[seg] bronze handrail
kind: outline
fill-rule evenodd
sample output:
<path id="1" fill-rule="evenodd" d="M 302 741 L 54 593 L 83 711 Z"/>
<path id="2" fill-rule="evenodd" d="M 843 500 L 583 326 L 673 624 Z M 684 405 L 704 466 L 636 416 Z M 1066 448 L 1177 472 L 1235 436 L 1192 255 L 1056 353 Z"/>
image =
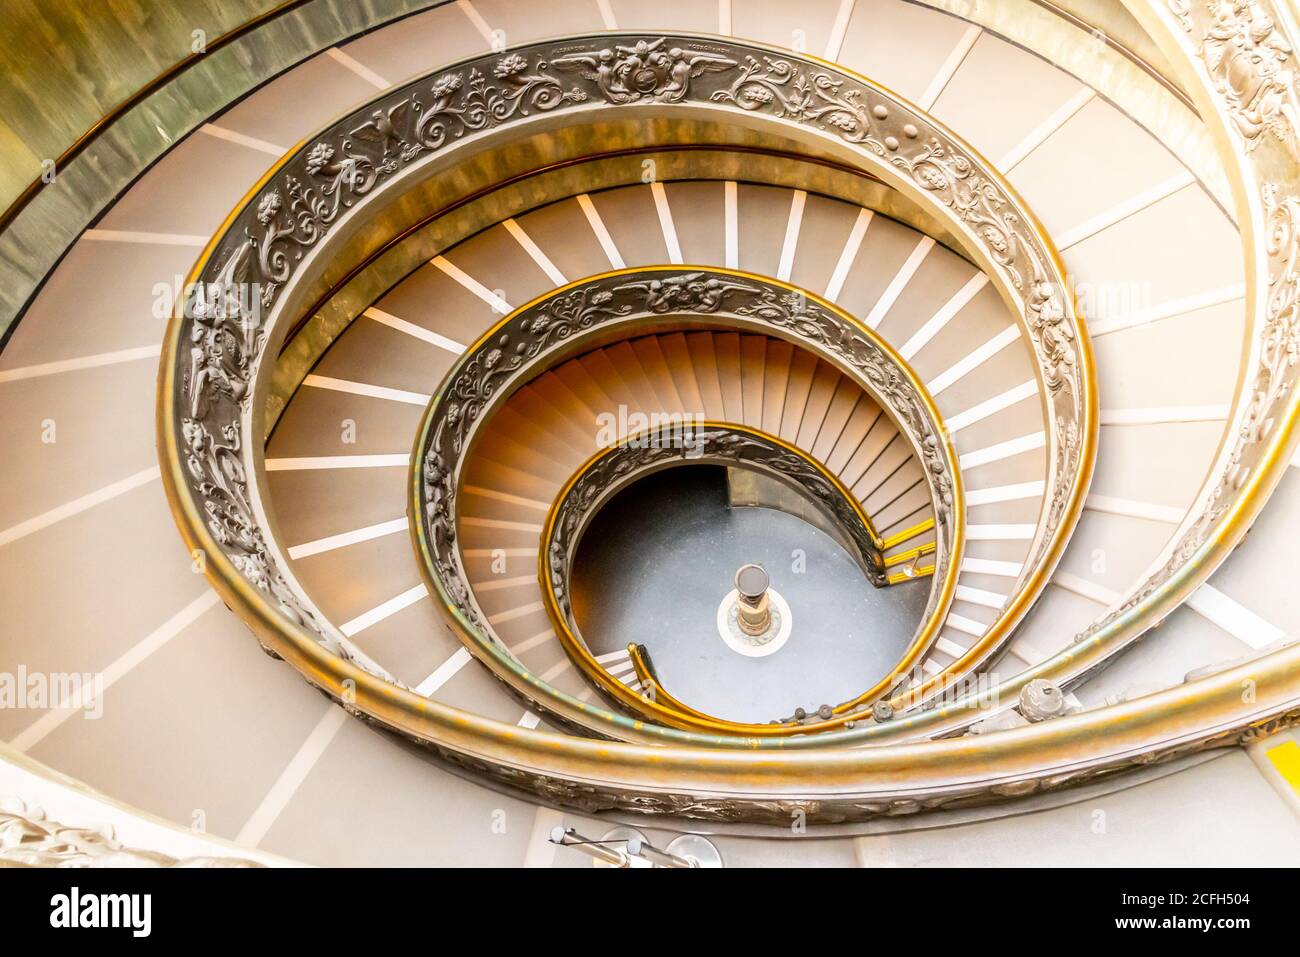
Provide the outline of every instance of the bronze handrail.
<path id="1" fill-rule="evenodd" d="M 608 734 L 604 718 L 529 672 L 500 648 L 470 588 L 457 545 L 455 506 L 464 480 L 464 463 L 481 425 L 519 386 L 596 338 L 625 335 L 627 325 L 644 329 L 650 321 L 739 326 L 786 338 L 838 367 L 868 393 L 894 421 L 918 458 L 927 480 L 943 549 L 938 554 L 936 580 L 923 624 L 896 668 L 903 674 L 916 665 L 937 638 L 953 599 L 964 546 L 964 498 L 955 449 L 943 428 L 941 416 L 918 376 L 887 342 L 856 318 L 816 295 L 785 282 L 725 268 L 675 265 L 616 270 L 573 282 L 541 296 L 504 317 L 462 353 L 427 408 L 414 445 L 411 462 L 412 536 L 430 592 L 453 611 L 453 630 L 476 656 L 528 701 L 564 721 Z M 754 740 L 831 731 L 853 720 L 853 713 L 899 684 L 898 674 L 889 674 L 835 710 L 834 718 L 795 729 L 782 725 L 757 725 L 745 734 Z M 941 671 L 945 677 L 962 668 L 960 660 Z"/>
<path id="2" fill-rule="evenodd" d="M 858 525 L 857 529 L 844 529 L 858 546 L 860 561 L 876 588 L 890 584 L 868 518 L 861 504 L 837 477 L 809 454 L 778 437 L 749 426 L 708 420 L 691 425 L 690 448 L 644 447 L 639 443 L 658 436 L 653 430 L 618 438 L 618 444 L 595 453 L 573 474 L 553 500 L 544 523 L 540 546 L 538 578 L 546 610 L 562 647 L 578 669 L 609 698 L 631 712 L 672 726 L 715 733 L 758 736 L 809 733 L 803 722 L 782 721 L 754 723 L 722 719 L 686 705 L 666 691 L 644 659 L 646 652 L 632 644 L 628 651 L 642 683 L 656 690 L 649 694 L 638 694 L 602 667 L 579 632 L 569 599 L 571 564 L 586 527 L 607 498 L 650 471 L 670 465 L 724 462 L 787 480 L 794 487 L 805 488 L 788 468 L 772 468 L 762 456 L 745 455 L 751 446 L 789 460 L 797 460 L 803 474 L 818 480 L 837 501 L 832 503 L 814 499 L 831 520 Z M 938 630 L 929 620 L 922 624 L 899 665 L 871 689 L 888 688 L 896 675 L 906 671 Z M 859 710 L 870 705 L 870 692 L 833 708 L 831 714 L 853 716 L 850 709 Z M 597 487 L 592 480 L 605 478 L 598 469 L 611 469 L 613 481 Z M 931 610 L 927 618 L 943 619 L 946 605 Z M 577 496 L 599 492 L 591 500 L 577 501 Z M 623 464 L 640 453 L 642 461 Z"/>
<path id="3" fill-rule="evenodd" d="M 1206 748 L 1233 744 L 1292 722 L 1300 715 L 1300 647 L 1285 648 L 1253 662 L 1128 703 L 987 736 L 975 747 L 963 740 L 940 740 L 889 747 L 807 751 L 781 755 L 691 747 L 649 747 L 570 739 L 469 715 L 377 678 L 295 627 L 217 546 L 194 502 L 182 489 L 185 479 L 172 413 L 177 395 L 175 361 L 181 319 L 170 328 L 162 365 L 160 424 L 164 482 L 185 539 L 210 552 L 209 576 L 220 593 L 268 644 L 317 685 L 382 724 L 418 738 L 451 760 L 501 782 L 589 811 L 616 808 L 710 818 L 789 822 L 789 813 L 807 813 L 811 822 L 851 820 L 1006 797 L 1054 788 Z M 1246 472 L 1232 471 L 1226 507 L 1213 510 L 1178 561 L 1120 614 L 1089 633 L 1085 640 L 1027 673 L 1029 677 L 1084 674 L 1165 615 L 1210 573 L 1242 536 L 1283 472 L 1295 441 L 1300 392 L 1291 387 L 1256 408 L 1269 416 L 1269 428 L 1244 435 Z M 1282 146 L 1263 140 L 1248 153 L 1229 133 L 1224 93 L 1174 36 L 1180 27 L 1132 0 L 1125 0 L 1155 21 L 1191 72 L 1204 116 L 1213 117 L 1243 201 L 1243 231 L 1254 270 L 1248 273 L 1252 314 L 1269 317 L 1263 295 L 1274 275 L 1286 290 L 1294 286 L 1295 233 L 1267 233 L 1265 216 L 1294 210 L 1300 196 Z M 838 743 L 870 743 L 904 732 L 927 734 L 958 728 L 981 712 L 981 702 L 971 697 L 891 726 L 874 726 L 834 737 Z M 1264 197 L 1243 185 L 1243 170 L 1260 177 Z M 1198 10 L 1192 38 L 1206 40 L 1209 28 Z M 1247 700 L 1241 693 L 1241 682 L 1250 681 L 1255 694 Z"/>

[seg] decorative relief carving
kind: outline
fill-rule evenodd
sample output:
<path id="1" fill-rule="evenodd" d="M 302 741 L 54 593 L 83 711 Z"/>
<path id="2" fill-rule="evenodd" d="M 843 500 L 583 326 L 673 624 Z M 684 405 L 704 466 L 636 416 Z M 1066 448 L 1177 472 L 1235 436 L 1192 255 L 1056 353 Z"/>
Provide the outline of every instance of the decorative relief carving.
<path id="1" fill-rule="evenodd" d="M 1205 546 L 1258 465 L 1276 426 L 1284 419 L 1295 387 L 1300 346 L 1300 192 L 1294 187 L 1266 181 L 1259 187 L 1265 219 L 1263 247 L 1269 262 L 1262 330 L 1256 335 L 1261 346 L 1254 376 L 1246 387 L 1250 396 L 1223 473 L 1199 514 L 1174 547 L 1164 565 L 1106 617 L 1074 638 L 1084 641 L 1147 601 Z M 1267 132 L 1294 157 L 1297 146 L 1296 76 L 1281 66 L 1290 58 L 1292 48 L 1263 4 L 1255 0 L 1209 0 L 1200 11 L 1185 0 L 1170 0 L 1169 6 L 1185 30 L 1193 36 L 1209 80 L 1240 135 L 1248 157 L 1262 147 Z"/>
<path id="2" fill-rule="evenodd" d="M 264 866 L 257 862 L 233 857 L 199 857 L 179 859 L 158 852 L 126 847 L 116 839 L 112 828 L 108 826 L 98 829 L 65 826 L 47 819 L 44 812 L 16 799 L 0 800 L 0 865 L 67 868 L 100 867 L 256 868 Z"/>
<path id="3" fill-rule="evenodd" d="M 1074 638 L 1081 642 L 1146 600 L 1171 578 L 1201 549 L 1250 477 L 1273 430 L 1282 420 L 1296 384 L 1297 363 L 1300 358 L 1300 194 L 1285 192 L 1274 183 L 1262 186 L 1262 197 L 1266 220 L 1266 250 L 1270 264 L 1260 354 L 1253 381 L 1248 386 L 1250 397 L 1224 472 L 1200 514 L 1181 538 L 1164 565 L 1110 615 Z"/>
<path id="4" fill-rule="evenodd" d="M 575 336 L 605 325 L 653 315 L 732 316 L 783 334 L 809 349 L 851 369 L 896 421 L 920 456 L 931 490 L 938 538 L 935 573 L 937 581 L 945 576 L 955 537 L 954 470 L 936 420 L 930 414 L 925 399 L 891 357 L 863 330 L 798 292 L 753 278 L 717 272 L 663 269 L 600 278 L 559 293 L 517 313 L 497 329 L 493 339 L 461 357 L 431 411 L 427 446 L 419 451 L 423 476 L 421 504 L 433 571 L 460 613 L 487 636 L 456 550 L 456 489 L 462 454 L 469 447 L 474 430 L 494 401 L 503 398 L 513 380 L 533 377 L 549 365 L 549 355 Z M 606 468 L 636 468 L 636 458 L 615 456 Z"/>
<path id="5" fill-rule="evenodd" d="M 871 532 L 849 500 L 811 461 L 768 439 L 746 430 L 715 427 L 690 428 L 687 436 L 674 426 L 669 433 L 637 437 L 638 441 L 615 446 L 583 472 L 559 504 L 550 540 L 542 542 L 546 550 L 551 590 L 573 634 L 579 632 L 571 610 L 568 584 L 572 563 L 582 533 L 603 499 L 643 474 L 666 463 L 725 462 L 783 478 L 811 497 L 853 541 L 861 568 L 875 587 L 886 587 L 889 583 L 880 551 L 873 542 Z"/>
<path id="6" fill-rule="evenodd" d="M 208 266 L 213 271 L 244 263 L 254 252 L 266 309 L 306 248 L 326 232 L 338 213 L 420 155 L 487 123 L 595 100 L 609 105 L 710 100 L 836 130 L 846 142 L 867 144 L 871 137 L 888 152 L 905 152 L 916 182 L 935 196 L 951 195 L 951 172 L 961 172 L 970 159 L 959 155 L 946 171 L 937 152 L 922 160 L 925 145 L 944 142 L 919 122 L 857 90 L 857 81 L 837 76 L 831 68 L 763 57 L 764 67 L 740 45 L 646 38 L 606 51 L 604 38 L 580 44 L 582 63 L 560 67 L 559 60 L 575 57 L 575 43 L 530 48 L 517 54 L 525 64 L 479 61 L 499 82 L 473 66 L 414 83 L 376 103 L 380 110 L 338 127 L 281 171 L 252 211 L 243 214 Z M 1292 711 L 1130 759 L 1114 757 L 1064 774 L 1018 780 L 994 788 L 975 783 L 915 796 L 865 799 L 773 800 L 710 797 L 565 780 L 423 742 L 451 761 L 495 780 L 588 812 L 616 809 L 718 820 L 789 822 L 791 811 L 802 811 L 817 824 L 995 801 L 1005 795 L 1050 790 L 1208 748 L 1232 745 L 1300 722 L 1300 712 Z M 237 433 L 229 433 L 256 371 L 261 343 L 260 311 L 251 310 L 230 324 L 188 320 L 183 333 L 198 351 L 179 388 L 186 418 L 173 424 L 183 448 L 196 444 L 190 492 L 203 513 L 246 515 L 245 477 L 230 464 L 242 455 Z M 1201 33 L 1202 58 L 1250 153 L 1277 142 L 1296 155 L 1297 99 L 1291 46 L 1260 1 L 1216 0 L 1205 5 L 1213 20 Z M 1275 229 L 1270 246 L 1268 329 L 1252 404 L 1229 477 L 1156 582 L 1164 581 L 1197 551 L 1260 456 L 1262 441 L 1282 416 L 1295 380 L 1297 267 L 1295 194 L 1272 184 L 1263 193 Z M 1025 267 L 1024 252 L 1038 249 L 1027 230 L 975 180 L 964 177 L 977 216 L 992 219 L 978 232 L 991 257 L 1025 281 L 1015 288 L 1035 291 L 1026 301 L 1040 363 L 1061 413 L 1072 403 L 1075 426 L 1066 421 L 1057 455 L 1058 476 L 1067 476 L 1077 456 L 1081 404 L 1077 336 L 1052 279 Z M 1188 0 L 1168 0 L 1188 31 L 1196 32 L 1202 16 Z M 567 95 L 546 73 L 552 67 L 580 73 L 580 81 Z M 426 478 L 434 489 L 449 489 L 444 463 L 426 464 Z M 228 529 L 233 540 L 253 542 L 237 520 Z M 270 595 L 274 572 L 255 580 L 256 567 L 249 578 Z M 690 63 L 688 53 L 712 52 L 718 59 Z M 290 196 L 292 219 L 282 219 L 285 195 Z M 426 503 L 436 511 L 444 505 L 426 492 Z"/>
<path id="7" fill-rule="evenodd" d="M 215 284 L 233 309 L 220 317 L 204 314 L 206 292 L 189 299 L 182 334 L 197 350 L 177 376 L 177 404 L 190 413 L 172 424 L 190 475 L 189 493 L 211 532 L 240 573 L 292 622 L 307 627 L 320 641 L 365 666 L 344 641 L 315 619 L 306 600 L 295 595 L 255 522 L 246 485 L 250 438 L 238 437 L 267 342 L 264 320 L 307 253 L 329 234 L 345 211 L 366 199 L 405 169 L 464 137 L 536 115 L 567 110 L 686 103 L 732 106 L 813 127 L 884 160 L 911 177 L 917 188 L 951 209 L 1023 298 L 1027 327 L 1051 394 L 1056 471 L 1048 492 L 1054 522 L 1062 513 L 1074 485 L 1083 401 L 1078 376 L 1082 358 L 1073 323 L 1049 258 L 1009 195 L 941 130 L 881 90 L 832 68 L 722 40 L 637 36 L 538 44 L 477 60 L 386 94 L 336 125 L 279 169 L 226 233 L 200 276 L 206 290 Z M 952 505 L 937 458 L 940 442 L 924 439 L 926 458 L 943 521 Z M 527 356 L 514 340 L 483 356 L 499 378 Z M 601 302 L 574 302 L 574 316 L 550 315 L 552 341 L 581 328 L 581 309 L 602 309 Z M 459 396 L 462 424 L 473 420 L 476 406 L 492 395 L 493 374 L 474 385 L 487 391 Z M 454 491 L 435 465 L 426 477 L 435 499 L 450 506 Z M 460 596 L 462 611 L 475 620 L 472 598 Z M 440 528 L 438 539 L 454 542 L 454 529 Z"/>
<path id="8" fill-rule="evenodd" d="M 1204 5 L 1209 15 L 1200 46 L 1200 53 L 1216 91 L 1221 97 L 1248 151 L 1253 151 L 1265 136 L 1272 137 L 1284 145 L 1294 157 L 1300 157 L 1300 103 L 1292 58 L 1293 48 L 1263 5 L 1255 0 L 1211 0 Z M 1189 3 L 1185 0 L 1174 0 L 1171 7 L 1189 33 L 1195 29 Z"/>
<path id="9" fill-rule="evenodd" d="M 714 102 L 730 102 L 745 110 L 770 112 L 779 118 L 788 118 L 833 132 L 852 143 L 863 143 L 878 155 L 885 155 L 887 148 L 881 140 L 872 137 L 863 87 L 847 86 L 844 79 L 833 76 L 829 71 L 803 68 L 788 59 L 763 56 L 761 64 L 753 55 L 747 55 L 739 72 L 728 88 L 715 92 L 711 97 Z M 887 107 L 877 106 L 877 115 L 883 120 Z"/>
<path id="10" fill-rule="evenodd" d="M 481 777 L 586 814 L 614 811 L 714 822 L 757 823 L 788 827 L 791 816 L 801 816 L 813 824 L 826 825 L 1001 803 L 1007 798 L 1047 793 L 1095 782 L 1124 772 L 1173 761 L 1204 751 L 1244 744 L 1300 724 L 1300 709 L 1292 709 L 1253 721 L 1240 728 L 1214 732 L 1195 739 L 1158 747 L 1134 756 L 1122 756 L 1052 775 L 1023 777 L 993 786 L 983 781 L 949 782 L 926 790 L 908 786 L 906 792 L 884 788 L 870 797 L 851 795 L 822 798 L 724 797 L 667 788 L 647 789 L 555 777 L 484 760 L 416 739 L 416 743 L 432 749 L 447 761 Z"/>
<path id="11" fill-rule="evenodd" d="M 555 57 L 550 63 L 557 69 L 576 73 L 596 85 L 599 94 L 606 102 L 617 105 L 649 100 L 667 103 L 681 102 L 687 97 L 691 81 L 708 72 L 717 73 L 729 71 L 737 65 L 735 60 L 696 48 L 698 44 L 665 47 L 671 41 L 662 37 L 652 41 L 641 39 L 630 45 L 617 45 L 588 52 L 571 53 Z"/>

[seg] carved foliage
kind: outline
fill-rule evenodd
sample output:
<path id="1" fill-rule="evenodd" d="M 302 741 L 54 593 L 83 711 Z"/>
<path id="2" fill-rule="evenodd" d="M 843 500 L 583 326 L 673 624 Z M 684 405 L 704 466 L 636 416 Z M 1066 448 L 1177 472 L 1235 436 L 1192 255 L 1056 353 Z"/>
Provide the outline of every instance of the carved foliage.
<path id="1" fill-rule="evenodd" d="M 573 336 L 609 324 L 651 315 L 732 315 L 763 325 L 852 368 L 896 419 L 920 455 L 932 493 L 939 540 L 935 576 L 944 577 L 955 533 L 953 506 L 954 475 L 939 430 L 922 397 L 891 358 L 863 330 L 798 293 L 762 281 L 720 273 L 666 270 L 598 279 L 554 295 L 517 314 L 498 330 L 494 339 L 462 357 L 432 411 L 428 445 L 422 451 L 422 509 L 434 572 L 453 602 L 470 623 L 482 625 L 456 550 L 456 478 L 463 456 L 484 413 L 516 383 L 539 373 L 550 364 L 549 356 Z M 641 457 L 615 454 L 602 462 L 580 484 L 586 501 L 567 516 L 574 525 L 560 534 L 571 534 L 605 482 L 616 481 L 623 471 L 642 468 Z M 794 472 L 806 467 L 796 455 L 784 460 L 752 444 L 745 454 L 775 471 Z M 547 555 L 558 594 L 566 595 L 561 567 L 569 555 L 562 551 Z M 681 454 L 680 450 L 649 450 L 644 455 Z M 840 497 L 827 487 L 827 501 L 833 503 Z"/>
<path id="2" fill-rule="evenodd" d="M 1077 386 L 1078 350 L 1071 319 L 1034 235 L 1014 212 L 1015 205 L 947 136 L 878 91 L 825 65 L 772 55 L 735 43 L 686 38 L 634 36 L 539 44 L 483 58 L 393 91 L 340 123 L 283 166 L 228 231 L 201 278 L 229 308 L 218 315 L 204 311 L 208 300 L 198 293 L 188 301 L 185 332 L 192 352 L 178 376 L 185 421 L 175 422 L 177 441 L 190 450 L 191 490 L 206 521 L 242 572 L 293 620 L 323 632 L 274 567 L 248 506 L 246 480 L 231 460 L 247 457 L 250 441 L 236 439 L 258 370 L 266 338 L 264 320 L 301 261 L 349 210 L 411 164 L 468 135 L 542 113 L 595 105 L 622 107 L 690 102 L 725 104 L 812 126 L 888 160 L 967 223 L 1017 290 L 1026 291 L 1026 315 L 1062 427 L 1053 429 L 1068 435 L 1082 408 Z M 513 338 L 480 357 L 487 375 L 456 383 L 483 391 L 456 394 L 461 420 L 450 424 L 451 434 L 461 433 L 498 382 L 538 344 Z M 582 326 L 582 309 L 601 309 L 601 303 L 573 301 L 571 317 L 555 309 L 546 319 L 558 324 L 548 335 L 555 340 Z M 1060 505 L 1073 480 L 1069 445 L 1061 454 L 1053 497 Z"/>
<path id="3" fill-rule="evenodd" d="M 860 563 L 876 587 L 888 585 L 882 557 L 851 502 L 808 459 L 748 431 L 719 428 L 697 428 L 684 437 L 678 426 L 613 448 L 594 463 L 572 487 L 559 505 L 551 539 L 542 543 L 546 550 L 551 589 L 572 630 L 578 631 L 570 608 L 568 580 L 580 535 L 604 498 L 636 477 L 666 463 L 686 464 L 694 460 L 723 461 L 781 477 L 793 482 L 816 501 L 854 541 Z"/>
<path id="4" fill-rule="evenodd" d="M 39 808 L 29 808 L 23 801 L 0 799 L 0 866 L 57 867 L 61 868 L 108 867 L 255 868 L 263 865 L 246 859 L 218 857 L 201 857 L 178 859 L 158 852 L 126 847 L 115 837 L 113 829 L 107 826 L 97 829 L 67 826 L 49 820 Z"/>

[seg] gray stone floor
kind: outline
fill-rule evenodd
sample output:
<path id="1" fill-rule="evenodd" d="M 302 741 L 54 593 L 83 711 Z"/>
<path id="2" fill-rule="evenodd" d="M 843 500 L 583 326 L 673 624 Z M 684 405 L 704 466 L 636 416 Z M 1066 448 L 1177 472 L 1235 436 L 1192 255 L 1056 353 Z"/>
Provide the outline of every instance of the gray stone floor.
<path id="1" fill-rule="evenodd" d="M 585 535 L 575 562 L 574 613 L 587 643 L 597 655 L 619 649 L 632 640 L 646 646 L 665 688 L 688 705 L 729 720 L 764 722 L 790 715 L 797 706 L 810 710 L 852 698 L 883 676 L 901 656 L 923 617 L 930 579 L 877 590 L 869 584 L 849 554 L 826 534 L 794 516 L 765 508 L 728 508 L 724 469 L 689 465 L 653 475 L 624 490 L 600 512 Z M 792 606 L 793 631 L 787 645 L 767 658 L 747 658 L 729 649 L 718 635 L 714 618 L 740 564 L 758 562 L 771 574 L 772 585 Z M 797 569 L 798 551 L 803 551 L 803 571 Z"/>

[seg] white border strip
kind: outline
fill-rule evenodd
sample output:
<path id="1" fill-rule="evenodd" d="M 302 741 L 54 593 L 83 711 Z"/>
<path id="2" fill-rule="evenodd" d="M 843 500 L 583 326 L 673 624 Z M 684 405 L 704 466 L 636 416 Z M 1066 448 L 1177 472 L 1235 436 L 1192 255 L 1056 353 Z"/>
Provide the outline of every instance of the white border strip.
<path id="1" fill-rule="evenodd" d="M 988 283 L 988 275 L 978 271 L 919 329 L 898 349 L 902 359 L 909 360 L 935 337 Z"/>
<path id="2" fill-rule="evenodd" d="M 1243 299 L 1246 291 L 1244 284 L 1237 284 L 1182 298 L 1143 310 L 1107 319 L 1088 321 L 1087 326 L 1090 335 L 1094 338 L 1111 333 L 1178 316 Z"/>
<path id="3" fill-rule="evenodd" d="M 465 647 L 461 647 L 446 661 L 427 677 L 412 689 L 416 693 L 426 697 L 430 697 L 460 671 L 473 658 Z"/>
<path id="4" fill-rule="evenodd" d="M 289 151 L 280 145 L 231 130 L 212 123 L 207 123 L 198 128 L 200 132 L 212 137 L 236 144 L 252 150 L 279 158 Z"/>
<path id="5" fill-rule="evenodd" d="M 219 602 L 219 595 L 209 588 L 102 670 L 97 692 L 102 695 L 113 685 Z M 9 746 L 22 753 L 34 747 L 71 717 L 84 710 L 86 702 L 72 702 L 60 700 L 58 706 L 48 711 L 11 741 Z"/>
<path id="6" fill-rule="evenodd" d="M 734 181 L 724 181 L 724 237 L 725 248 L 724 259 L 726 268 L 739 269 L 738 191 L 738 184 Z"/>
<path id="7" fill-rule="evenodd" d="M 419 584 L 369 610 L 349 621 L 339 626 L 339 630 L 349 639 L 357 634 L 425 598 L 429 594 L 425 584 Z"/>
<path id="8" fill-rule="evenodd" d="M 946 424 L 950 433 L 954 433 L 1034 396 L 1038 395 L 1038 382 L 1032 379 L 987 400 L 963 412 L 948 418 Z"/>
<path id="9" fill-rule="evenodd" d="M 329 57 L 362 79 L 380 90 L 386 90 L 392 86 L 390 82 L 373 70 L 358 61 L 337 47 L 331 47 L 325 51 Z"/>
<path id="10" fill-rule="evenodd" d="M 967 508 L 976 506 L 1017 500 L 1038 498 L 1043 495 L 1045 488 L 1045 480 L 1015 484 L 975 490 L 968 490 L 965 495 Z"/>
<path id="11" fill-rule="evenodd" d="M 303 381 L 302 385 L 325 390 L 387 400 L 424 407 L 432 400 L 430 395 L 313 374 L 309 374 Z"/>
<path id="12" fill-rule="evenodd" d="M 868 328 L 875 329 L 891 309 L 935 244 L 935 239 L 925 235 L 918 243 L 879 298 L 864 321 Z"/>
<path id="13" fill-rule="evenodd" d="M 160 477 L 160 466 L 154 466 L 150 468 L 59 506 L 0 532 L 0 547 L 11 543 L 151 482 Z"/>
<path id="14" fill-rule="evenodd" d="M 463 13 L 488 44 L 490 49 L 495 49 L 496 38 L 491 27 L 469 0 L 457 0 L 456 5 Z"/>
<path id="15" fill-rule="evenodd" d="M 954 77 L 983 31 L 978 24 L 970 24 L 960 38 L 919 100 L 918 105 L 923 111 L 930 111 Z"/>
<path id="16" fill-rule="evenodd" d="M 612 237 L 604 223 L 589 194 L 583 193 L 576 197 L 577 203 L 587 219 L 597 239 L 605 253 L 612 269 L 625 269 L 626 265 Z"/>
<path id="17" fill-rule="evenodd" d="M 1085 509 L 1119 516 L 1167 523 L 1177 525 L 1181 523 L 1186 513 L 1186 509 L 1097 494 L 1087 495 L 1084 505 Z"/>
<path id="18" fill-rule="evenodd" d="M 841 0 L 829 36 L 823 58 L 832 62 L 836 62 L 841 52 L 846 33 L 855 5 L 855 0 Z M 730 0 L 723 0 L 729 4 Z"/>
<path id="19" fill-rule="evenodd" d="M 509 233 L 555 285 L 566 285 L 568 280 L 536 243 L 513 218 L 507 218 L 502 224 Z"/>
<path id="20" fill-rule="evenodd" d="M 1052 577 L 1051 582 L 1065 590 L 1107 607 L 1118 604 L 1123 596 L 1119 593 L 1074 574 L 1059 571 Z"/>
<path id="21" fill-rule="evenodd" d="M 798 244 L 800 230 L 807 197 L 806 190 L 793 190 L 789 214 L 777 271 L 777 278 L 784 283 L 789 281 Z"/>
<path id="22" fill-rule="evenodd" d="M 85 240 L 134 244 L 183 246 L 195 248 L 204 248 L 208 242 L 208 237 L 201 235 L 101 229 L 89 229 L 82 234 Z"/>
<path id="23" fill-rule="evenodd" d="M 431 260 L 431 264 L 484 302 L 500 315 L 506 315 L 513 311 L 513 307 L 498 293 L 489 289 L 477 280 L 470 276 L 453 263 L 440 255 Z"/>
<path id="24" fill-rule="evenodd" d="M 669 259 L 672 264 L 680 264 L 684 262 L 665 188 L 663 183 L 655 180 L 650 186 Z"/>
<path id="25" fill-rule="evenodd" d="M 1186 603 L 1195 611 L 1254 650 L 1261 650 L 1285 641 L 1290 637 L 1281 629 L 1267 621 L 1251 610 L 1210 585 L 1204 583 L 1189 596 Z"/>
<path id="26" fill-rule="evenodd" d="M 1218 422 L 1227 420 L 1230 410 L 1228 405 L 1214 405 L 1210 406 L 1182 406 L 1111 409 L 1101 409 L 1100 420 L 1101 425 L 1152 425 L 1178 423 Z"/>
<path id="27" fill-rule="evenodd" d="M 0 384 L 67 372 L 78 371 L 144 359 L 159 358 L 161 351 L 161 344 L 141 347 L 48 362 L 35 365 L 4 370 L 0 370 Z"/>
<path id="28" fill-rule="evenodd" d="M 363 311 L 364 316 L 389 327 L 457 355 L 461 354 L 466 350 L 467 346 L 409 321 L 397 317 L 375 307 L 370 307 Z"/>
<path id="29" fill-rule="evenodd" d="M 1059 130 L 1095 97 L 1095 91 L 1090 87 L 1084 86 L 1041 123 L 1005 155 L 997 166 L 1005 174 L 1025 159 Z"/>
<path id="30" fill-rule="evenodd" d="M 1000 461 L 1025 452 L 1043 448 L 1045 444 L 1045 431 L 1040 431 L 960 455 L 959 466 L 965 470 Z"/>
<path id="31" fill-rule="evenodd" d="M 873 212 L 865 208 L 861 208 L 847 238 L 841 254 L 823 295 L 828 301 L 835 302 L 838 298 L 855 260 L 873 217 Z"/>
<path id="32" fill-rule="evenodd" d="M 1011 325 L 955 363 L 928 383 L 927 388 L 933 398 L 967 375 L 1020 338 L 1019 326 Z"/>
<path id="33" fill-rule="evenodd" d="M 348 720 L 348 714 L 342 707 L 331 704 L 291 759 L 235 838 L 236 843 L 248 847 L 257 847 L 273 826 L 335 737 Z"/>
<path id="34" fill-rule="evenodd" d="M 264 461 L 266 471 L 286 471 L 330 469 L 393 467 L 405 467 L 409 465 L 410 453 L 394 453 L 392 454 L 361 454 L 332 456 L 268 458 Z"/>
<path id="35" fill-rule="evenodd" d="M 1060 235 L 1057 239 L 1057 247 L 1061 252 L 1090 238 L 1169 197 L 1196 182 L 1195 177 L 1189 170 L 1183 169 L 1171 178 L 1095 216 Z"/>
<path id="36" fill-rule="evenodd" d="M 290 559 L 297 560 L 407 530 L 409 526 L 408 519 L 404 516 L 397 519 L 325 537 L 288 548 L 287 554 Z"/>

